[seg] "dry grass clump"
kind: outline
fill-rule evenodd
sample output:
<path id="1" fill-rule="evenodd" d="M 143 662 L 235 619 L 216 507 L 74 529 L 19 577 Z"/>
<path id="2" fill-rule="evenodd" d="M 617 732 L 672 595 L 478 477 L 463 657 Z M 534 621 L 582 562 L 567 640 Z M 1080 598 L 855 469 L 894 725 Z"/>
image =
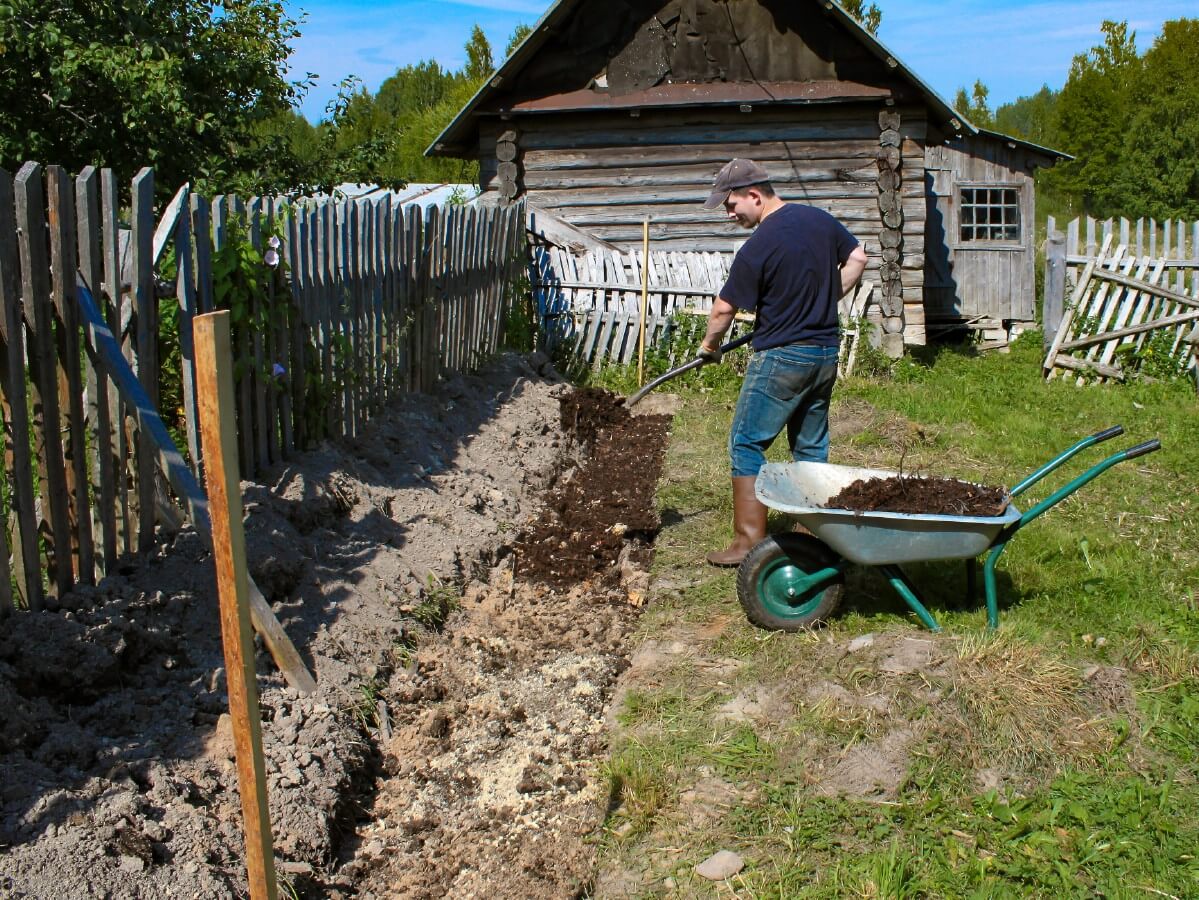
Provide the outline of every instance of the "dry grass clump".
<path id="1" fill-rule="evenodd" d="M 1199 658 L 1186 647 L 1174 641 L 1160 637 L 1144 625 L 1136 627 L 1124 650 L 1123 657 L 1124 664 L 1132 671 L 1149 674 L 1160 681 L 1171 683 L 1199 679 Z"/>
<path id="2" fill-rule="evenodd" d="M 1104 742 L 1103 722 L 1092 717 L 1085 706 L 1082 678 L 1078 670 L 1052 657 L 1042 649 L 1005 634 L 964 639 L 951 679 L 951 695 L 961 716 L 957 722 L 963 737 L 959 748 L 977 768 L 998 765 L 1027 772 L 1060 765 L 1063 759 L 1074 759 L 1094 753 Z"/>

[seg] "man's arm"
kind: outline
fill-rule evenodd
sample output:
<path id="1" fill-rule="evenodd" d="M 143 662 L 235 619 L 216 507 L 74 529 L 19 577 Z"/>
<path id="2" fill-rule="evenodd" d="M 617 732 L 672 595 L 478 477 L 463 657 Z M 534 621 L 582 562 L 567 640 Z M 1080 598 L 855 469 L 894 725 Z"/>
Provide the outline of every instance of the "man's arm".
<path id="1" fill-rule="evenodd" d="M 710 352 L 715 352 L 720 347 L 722 339 L 734 319 L 737 308 L 718 296 L 714 302 L 709 317 L 706 335 L 701 344 L 701 349 Z"/>
<path id="2" fill-rule="evenodd" d="M 860 243 L 851 253 L 841 268 L 841 297 L 846 294 L 859 282 L 867 263 L 867 256 Z"/>

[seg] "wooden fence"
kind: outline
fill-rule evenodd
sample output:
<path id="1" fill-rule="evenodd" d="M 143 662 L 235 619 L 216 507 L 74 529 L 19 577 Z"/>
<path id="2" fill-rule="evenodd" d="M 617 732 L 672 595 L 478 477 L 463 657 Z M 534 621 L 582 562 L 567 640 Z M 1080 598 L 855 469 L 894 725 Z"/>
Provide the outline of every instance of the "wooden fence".
<path id="1" fill-rule="evenodd" d="M 1062 233 L 1052 217 L 1048 220 L 1045 303 L 1046 340 L 1050 343 L 1044 366 L 1047 378 L 1064 369 L 1075 375 L 1078 382 L 1125 378 L 1133 371 L 1167 374 L 1197 367 L 1196 348 L 1199 344 L 1199 223 L 1113 220 L 1074 219 Z"/>
<path id="2" fill-rule="evenodd" d="M 551 341 L 572 340 L 574 354 L 597 369 L 606 362 L 627 365 L 636 360 L 639 341 L 643 283 L 646 289 L 645 345 L 649 347 L 668 341 L 672 322 L 677 314 L 707 315 L 728 274 L 733 254 L 714 252 L 651 251 L 648 256 L 637 250 L 594 249 L 578 255 L 557 247 L 535 246 L 530 256 L 534 293 L 544 322 L 543 329 Z M 844 324 L 843 361 L 850 362 L 855 355 L 860 319 L 882 322 L 872 284 L 865 282 L 841 302 L 841 316 Z M 731 334 L 753 322 L 751 316 L 740 314 Z"/>
<path id="3" fill-rule="evenodd" d="M 151 413 L 172 425 L 193 472 L 199 477 L 203 454 L 198 431 L 191 319 L 216 307 L 233 309 L 241 472 L 247 478 L 323 438 L 355 434 L 398 393 L 430 389 L 444 371 L 466 368 L 499 346 L 510 282 L 526 266 L 523 208 L 391 207 L 389 199 L 348 201 L 204 198 L 181 189 L 160 219 L 153 209 L 153 173 L 146 168 L 132 180 L 129 209 L 120 209 L 117 179 L 111 171 L 87 168 L 73 181 L 61 167 L 27 163 L 15 177 L 0 169 L 0 397 L 4 415 L 5 463 L 0 486 L 0 616 L 22 605 L 33 610 L 113 570 L 123 555 L 152 547 L 156 524 L 180 520 L 164 476 L 160 443 L 141 426 L 146 419 L 113 365 L 135 373 Z M 108 364 L 87 335 L 106 325 L 120 346 L 125 361 Z M 97 310 L 100 321 L 80 319 Z"/>

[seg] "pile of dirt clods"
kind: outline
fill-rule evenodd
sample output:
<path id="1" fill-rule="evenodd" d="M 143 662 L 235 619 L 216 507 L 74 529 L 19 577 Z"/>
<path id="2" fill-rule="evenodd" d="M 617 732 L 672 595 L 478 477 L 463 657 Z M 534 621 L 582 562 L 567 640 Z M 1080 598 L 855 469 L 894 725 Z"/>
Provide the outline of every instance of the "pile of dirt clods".
<path id="1" fill-rule="evenodd" d="M 501 357 L 477 375 L 453 377 L 434 394 L 407 397 L 355 437 L 323 445 L 276 469 L 260 484 L 243 484 L 250 570 L 318 680 L 318 693 L 303 698 L 283 682 L 264 651 L 258 654 L 266 761 L 275 849 L 284 897 L 567 897 L 586 890 L 594 856 L 588 839 L 603 819 L 608 789 L 597 769 L 606 751 L 604 721 L 616 678 L 626 665 L 625 641 L 649 581 L 645 569 L 658 525 L 652 503 L 668 427 L 664 416 L 631 417 L 611 394 L 572 392 L 540 355 Z M 240 818 L 211 558 L 187 529 L 165 541 L 158 551 L 56 601 L 56 612 L 16 613 L 0 624 L 0 898 L 221 898 L 246 895 Z"/>

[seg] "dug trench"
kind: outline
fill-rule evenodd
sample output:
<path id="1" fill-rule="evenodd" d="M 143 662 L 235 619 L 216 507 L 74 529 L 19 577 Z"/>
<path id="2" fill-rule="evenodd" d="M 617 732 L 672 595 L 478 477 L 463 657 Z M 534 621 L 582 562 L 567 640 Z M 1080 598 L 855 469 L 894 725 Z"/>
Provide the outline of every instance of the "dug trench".
<path id="1" fill-rule="evenodd" d="M 264 650 L 257 654 L 271 818 L 283 895 L 302 897 L 571 897 L 583 890 L 594 868 L 593 840 L 608 808 L 605 719 L 644 597 L 658 521 L 653 500 L 668 433 L 667 414 L 630 415 L 610 393 L 571 389 L 538 355 L 500 357 L 478 374 L 452 377 L 433 395 L 411 395 L 353 438 L 326 443 L 243 490 L 250 571 L 318 679 L 318 693 L 302 697 L 283 682 Z M 0 896 L 7 898 L 219 898 L 246 895 L 240 813 L 211 560 L 195 534 L 186 529 L 164 540 L 158 551 L 56 601 L 54 611 L 13 614 L 0 629 Z"/>

